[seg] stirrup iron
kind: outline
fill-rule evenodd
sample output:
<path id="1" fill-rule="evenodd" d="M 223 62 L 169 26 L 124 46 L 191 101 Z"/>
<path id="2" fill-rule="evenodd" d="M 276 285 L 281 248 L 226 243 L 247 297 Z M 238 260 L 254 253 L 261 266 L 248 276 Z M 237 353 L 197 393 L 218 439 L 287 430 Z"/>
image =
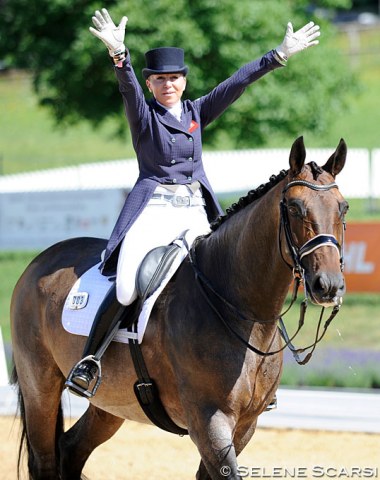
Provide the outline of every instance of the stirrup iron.
<path id="1" fill-rule="evenodd" d="M 72 393 L 76 394 L 85 398 L 92 398 L 95 394 L 97 390 L 100 385 L 102 377 L 101 374 L 101 364 L 100 360 L 93 355 L 88 355 L 75 364 L 71 370 L 69 375 L 65 383 L 65 387 L 67 387 Z M 85 362 L 91 362 L 95 364 L 98 370 L 98 374 L 95 378 L 95 383 L 92 389 L 85 389 L 80 386 L 72 381 L 73 375 L 78 366 Z"/>

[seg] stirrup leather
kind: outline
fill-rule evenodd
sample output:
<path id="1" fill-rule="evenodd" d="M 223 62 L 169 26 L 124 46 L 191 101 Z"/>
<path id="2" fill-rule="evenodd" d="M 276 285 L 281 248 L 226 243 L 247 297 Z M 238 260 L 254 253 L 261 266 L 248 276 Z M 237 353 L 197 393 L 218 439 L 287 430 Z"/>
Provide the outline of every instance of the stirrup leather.
<path id="1" fill-rule="evenodd" d="M 94 355 L 90 355 L 83 358 L 76 364 L 75 364 L 66 380 L 65 385 L 68 389 L 74 393 L 78 394 L 83 397 L 88 398 L 92 398 L 95 394 L 97 390 L 100 385 L 102 377 L 101 374 L 101 362 Z M 98 370 L 98 374 L 95 378 L 96 380 L 94 385 L 92 389 L 85 389 L 80 386 L 72 381 L 73 375 L 78 366 L 85 362 L 93 362 L 96 366 Z"/>

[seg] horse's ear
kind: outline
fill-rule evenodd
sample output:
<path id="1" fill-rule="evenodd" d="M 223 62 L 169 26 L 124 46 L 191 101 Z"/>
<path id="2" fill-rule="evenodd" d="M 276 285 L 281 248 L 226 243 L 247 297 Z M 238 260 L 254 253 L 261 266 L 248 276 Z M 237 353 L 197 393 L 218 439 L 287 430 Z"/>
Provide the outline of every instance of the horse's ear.
<path id="1" fill-rule="evenodd" d="M 295 140 L 293 144 L 291 149 L 289 161 L 291 172 L 294 176 L 298 175 L 301 171 L 304 165 L 305 160 L 306 156 L 306 152 L 303 139 L 303 136 L 301 136 Z"/>
<path id="2" fill-rule="evenodd" d="M 341 139 L 337 148 L 335 152 L 331 156 L 326 163 L 322 168 L 329 173 L 334 177 L 340 173 L 343 168 L 345 164 L 347 153 L 347 146 L 344 140 L 345 139 Z"/>

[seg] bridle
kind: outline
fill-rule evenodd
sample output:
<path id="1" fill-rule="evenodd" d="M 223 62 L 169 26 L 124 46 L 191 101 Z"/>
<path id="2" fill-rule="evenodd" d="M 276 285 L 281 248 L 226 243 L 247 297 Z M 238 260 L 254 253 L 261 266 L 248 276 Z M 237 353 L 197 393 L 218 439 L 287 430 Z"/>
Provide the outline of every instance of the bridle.
<path id="1" fill-rule="evenodd" d="M 343 272 L 344 268 L 344 233 L 346 229 L 346 224 L 343 220 L 342 238 L 341 245 L 333 234 L 319 234 L 310 239 L 300 247 L 295 244 L 290 225 L 287 202 L 285 195 L 290 188 L 297 186 L 307 187 L 315 191 L 327 191 L 334 188 L 339 188 L 335 182 L 323 185 L 316 184 L 303 180 L 295 180 L 287 184 L 282 192 L 282 199 L 280 203 L 280 215 L 279 246 L 281 255 L 284 262 L 293 270 L 294 286 L 293 295 L 290 305 L 286 311 L 279 316 L 279 327 L 280 333 L 289 348 L 292 352 L 297 363 L 302 364 L 306 364 L 310 359 L 317 345 L 323 338 L 329 325 L 340 309 L 341 303 L 339 303 L 334 306 L 331 314 L 325 323 L 323 333 L 319 335 L 320 328 L 324 312 L 326 307 L 322 307 L 314 343 L 301 349 L 297 349 L 293 346 L 292 341 L 303 326 L 308 302 L 308 286 L 305 280 L 305 270 L 302 264 L 302 259 L 320 247 L 327 246 L 336 248 L 340 258 L 341 271 Z M 298 328 L 296 332 L 290 340 L 282 317 L 289 310 L 296 300 L 297 296 L 297 292 L 300 284 L 303 284 L 305 297 L 300 306 L 300 314 Z M 292 258 L 293 266 L 288 263 L 284 257 L 281 243 L 282 231 L 284 232 L 288 248 Z M 303 353 L 311 348 L 311 350 L 306 356 L 304 360 L 300 360 L 298 353 Z"/>
<path id="2" fill-rule="evenodd" d="M 318 234 L 306 242 L 300 247 L 295 244 L 290 225 L 288 210 L 287 200 L 285 196 L 286 192 L 293 187 L 298 186 L 306 187 L 316 191 L 327 191 L 339 187 L 335 182 L 323 185 L 316 184 L 303 180 L 295 180 L 286 185 L 282 192 L 282 199 L 280 203 L 280 221 L 279 238 L 280 252 L 284 262 L 295 271 L 295 274 L 303 276 L 304 269 L 302 265 L 302 259 L 306 256 L 322 246 L 328 246 L 336 248 L 340 257 L 341 270 L 344 271 L 344 259 L 343 255 L 344 249 L 344 233 L 342 239 L 341 245 L 333 234 Z M 281 232 L 284 231 L 289 250 L 292 257 L 293 265 L 291 265 L 284 259 L 281 241 Z M 343 222 L 343 233 L 345 230 L 345 222 Z"/>
<path id="3" fill-rule="evenodd" d="M 289 221 L 286 193 L 290 188 L 297 186 L 306 187 L 316 191 L 327 191 L 333 188 L 339 188 L 335 182 L 323 185 L 319 185 L 303 180 L 295 180 L 287 184 L 283 190 L 280 207 L 279 247 L 282 259 L 293 272 L 294 286 L 290 306 L 276 319 L 279 323 L 278 328 L 285 343 L 280 349 L 273 351 L 262 351 L 253 346 L 241 336 L 223 316 L 208 294 L 209 291 L 241 320 L 257 323 L 273 323 L 272 319 L 269 322 L 245 317 L 240 311 L 223 296 L 217 292 L 210 281 L 199 268 L 196 258 L 196 247 L 200 239 L 194 243 L 189 252 L 189 259 L 202 295 L 210 307 L 225 326 L 234 336 L 250 350 L 263 357 L 272 356 L 281 352 L 288 346 L 291 350 L 297 363 L 304 365 L 309 361 L 317 345 L 323 338 L 331 322 L 339 311 L 341 304 L 336 304 L 333 309 L 323 328 L 323 332 L 319 334 L 325 308 L 322 306 L 314 342 L 309 346 L 302 348 L 295 348 L 292 343 L 304 324 L 304 320 L 308 304 L 308 288 L 305 279 L 305 270 L 302 265 L 302 259 L 317 249 L 326 246 L 336 248 L 340 257 L 340 263 L 342 272 L 344 265 L 344 233 L 346 226 L 343 220 L 342 240 L 341 245 L 333 234 L 318 234 L 306 242 L 300 247 L 295 244 Z M 300 305 L 300 313 L 298 327 L 293 336 L 289 338 L 282 318 L 291 308 L 295 302 L 300 284 L 304 285 L 305 298 Z M 293 266 L 285 260 L 281 242 L 282 232 L 284 232 L 288 248 L 292 258 Z M 302 361 L 298 355 L 311 349 Z"/>

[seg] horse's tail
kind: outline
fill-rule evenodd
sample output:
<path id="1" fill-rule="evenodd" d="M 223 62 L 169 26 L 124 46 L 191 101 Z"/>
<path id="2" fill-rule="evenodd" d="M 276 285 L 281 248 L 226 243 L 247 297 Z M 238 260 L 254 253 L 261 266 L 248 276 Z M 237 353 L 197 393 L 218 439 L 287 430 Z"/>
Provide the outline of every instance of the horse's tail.
<path id="1" fill-rule="evenodd" d="M 17 478 L 20 479 L 21 461 L 25 450 L 26 451 L 29 470 L 30 472 L 30 466 L 33 465 L 33 453 L 28 436 L 24 399 L 18 380 L 18 373 L 15 365 L 14 364 L 9 383 L 15 387 L 17 395 L 17 408 L 16 415 L 19 414 L 21 422 L 21 433 L 19 443 L 19 447 L 17 465 Z M 58 410 L 56 426 L 55 447 L 57 462 L 59 465 L 59 452 L 58 443 L 59 437 L 64 433 L 64 420 L 62 407 L 61 403 Z"/>
<path id="2" fill-rule="evenodd" d="M 31 455 L 31 450 L 30 445 L 27 434 L 25 413 L 25 409 L 23 396 L 18 382 L 18 376 L 16 366 L 14 365 L 11 375 L 10 380 L 10 384 L 14 386 L 16 390 L 17 398 L 17 408 L 16 415 L 19 414 L 21 422 L 21 433 L 19 442 L 19 446 L 17 466 L 17 478 L 20 479 L 20 469 L 21 461 L 23 453 L 26 448 L 28 459 L 29 459 Z"/>

